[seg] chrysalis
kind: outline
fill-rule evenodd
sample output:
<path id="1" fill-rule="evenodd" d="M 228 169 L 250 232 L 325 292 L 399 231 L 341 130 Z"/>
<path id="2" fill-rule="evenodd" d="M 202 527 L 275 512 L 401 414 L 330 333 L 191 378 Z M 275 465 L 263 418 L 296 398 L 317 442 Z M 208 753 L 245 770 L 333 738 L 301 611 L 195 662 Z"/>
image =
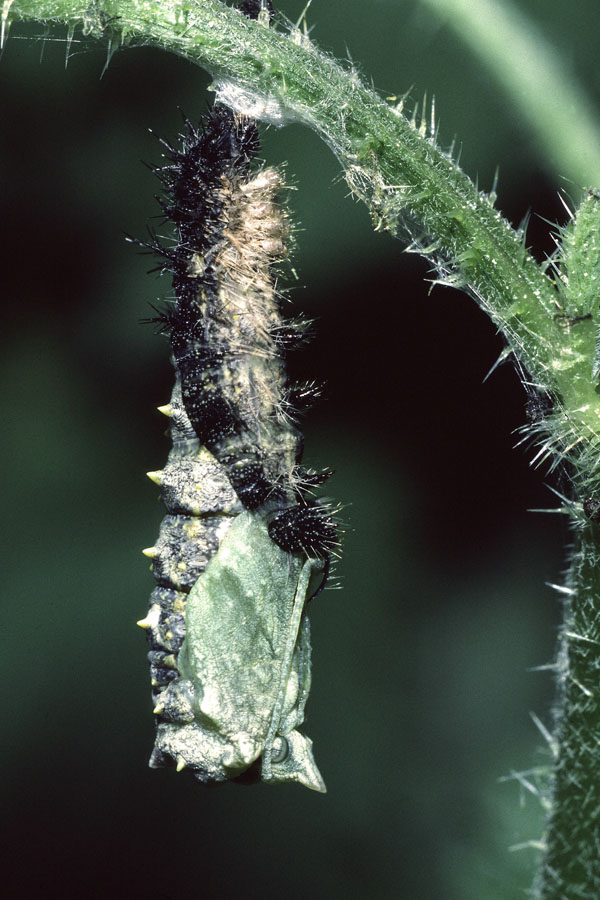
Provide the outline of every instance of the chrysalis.
<path id="1" fill-rule="evenodd" d="M 149 474 L 159 485 L 167 511 L 156 546 L 148 550 L 158 584 L 152 595 L 149 614 L 140 624 L 148 630 L 157 734 L 150 765 L 188 767 L 202 783 L 233 779 L 298 782 L 321 792 L 325 787 L 312 757 L 311 742 L 299 731 L 310 686 L 310 644 L 305 605 L 326 581 L 330 554 L 339 541 L 331 509 L 313 498 L 313 490 L 332 474 L 307 472 L 300 465 L 303 441 L 291 414 L 284 355 L 304 329 L 301 324 L 283 321 L 274 271 L 286 255 L 287 219 L 277 199 L 283 182 L 276 168 L 251 169 L 259 145 L 255 122 L 216 106 L 201 131 L 188 124 L 181 150 L 169 147 L 170 161 L 157 172 L 166 190 L 162 203 L 165 216 L 176 224 L 175 246 L 151 245 L 172 277 L 176 302 L 156 319 L 170 338 L 176 377 L 171 403 L 161 410 L 171 418 L 172 449 L 164 471 Z"/>
<path id="2" fill-rule="evenodd" d="M 189 594 L 186 606 L 186 637 L 178 657 L 179 677 L 166 687 L 157 702 L 156 713 L 164 720 L 159 722 L 153 762 L 158 763 L 165 754 L 180 766 L 189 766 L 201 781 L 210 782 L 236 778 L 260 760 L 260 776 L 265 782 L 296 781 L 318 791 L 326 790 L 313 758 L 310 740 L 297 730 L 304 717 L 304 708 L 310 688 L 310 651 L 308 618 L 303 614 L 312 570 L 312 561 L 289 556 L 270 540 L 263 518 L 246 511 L 235 519 L 217 552 Z"/>

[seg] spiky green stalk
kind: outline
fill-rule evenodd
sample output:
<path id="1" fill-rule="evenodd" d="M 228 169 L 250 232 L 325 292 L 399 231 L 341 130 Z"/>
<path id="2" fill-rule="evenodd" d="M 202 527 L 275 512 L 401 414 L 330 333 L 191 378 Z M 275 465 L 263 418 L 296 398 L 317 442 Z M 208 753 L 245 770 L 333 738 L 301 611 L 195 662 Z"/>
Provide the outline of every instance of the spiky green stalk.
<path id="1" fill-rule="evenodd" d="M 596 698 L 600 689 L 600 605 L 597 524 L 588 520 L 600 498 L 599 473 L 600 401 L 596 388 L 600 364 L 598 341 L 600 258 L 598 194 L 589 191 L 577 215 L 563 231 L 560 252 L 546 268 L 539 267 L 525 248 L 523 233 L 515 232 L 493 207 L 493 198 L 478 191 L 450 157 L 436 146 L 434 125 L 404 117 L 401 103 L 391 107 L 364 85 L 352 69 L 344 69 L 318 50 L 298 28 L 282 34 L 263 20 L 254 23 L 216 0 L 105 0 L 90 4 L 63 0 L 6 0 L 2 8 L 3 36 L 13 18 L 66 23 L 70 33 L 79 25 L 86 35 L 108 39 L 110 46 L 133 42 L 156 45 L 197 63 L 213 74 L 219 98 L 240 111 L 276 122 L 301 121 L 318 132 L 338 156 L 351 189 L 368 204 L 376 226 L 408 238 L 412 247 L 434 262 L 440 282 L 464 288 L 480 303 L 505 336 L 530 391 L 541 391 L 551 399 L 552 413 L 541 416 L 531 431 L 539 443 L 538 457 L 556 464 L 566 460 L 573 479 L 574 499 L 566 504 L 576 535 L 559 667 L 560 704 L 556 724 L 556 749 L 545 857 L 536 888 L 539 899 L 560 900 L 600 896 L 600 770 L 600 724 Z"/>
<path id="2" fill-rule="evenodd" d="M 600 618 L 600 557 L 598 547 L 598 524 L 587 524 L 578 534 L 565 594 L 565 616 L 557 665 L 557 681 L 559 693 L 553 742 L 553 778 L 550 797 L 550 814 L 544 841 L 546 847 L 543 862 L 536 881 L 535 896 L 544 900 L 596 900 L 600 895 Z"/>

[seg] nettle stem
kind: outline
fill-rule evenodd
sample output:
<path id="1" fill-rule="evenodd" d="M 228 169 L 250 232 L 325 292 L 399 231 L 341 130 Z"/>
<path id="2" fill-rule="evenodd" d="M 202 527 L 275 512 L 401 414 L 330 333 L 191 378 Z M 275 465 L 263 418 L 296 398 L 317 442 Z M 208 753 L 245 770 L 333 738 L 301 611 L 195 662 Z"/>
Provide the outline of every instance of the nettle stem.
<path id="1" fill-rule="evenodd" d="M 552 745 L 554 759 L 550 814 L 545 840 L 546 848 L 543 863 L 537 878 L 535 896 L 544 900 L 596 899 L 600 892 L 600 694 L 600 558 L 598 548 L 598 524 L 589 523 L 577 536 L 565 596 L 565 615 L 557 667 L 558 697 L 555 736 Z"/>
<path id="2" fill-rule="evenodd" d="M 320 51 L 297 26 L 284 31 L 270 27 L 267 13 L 254 22 L 216 0 L 74 0 L 5 0 L 1 11 L 3 39 L 13 18 L 64 23 L 70 36 L 78 26 L 87 36 L 106 39 L 110 48 L 130 43 L 153 45 L 178 54 L 210 71 L 219 100 L 240 112 L 281 125 L 291 121 L 302 122 L 319 133 L 338 157 L 352 191 L 368 204 L 375 226 L 404 238 L 435 265 L 439 282 L 462 288 L 475 298 L 503 333 L 538 412 L 530 432 L 540 448 L 536 457 L 554 466 L 566 460 L 573 484 L 573 497 L 563 508 L 571 516 L 577 543 L 568 583 L 569 592 L 559 665 L 560 706 L 556 714 L 556 746 L 545 857 L 536 887 L 538 899 L 561 900 L 600 896 L 600 721 L 597 697 L 600 686 L 600 595 L 597 572 L 600 495 L 599 473 L 600 401 L 596 388 L 600 362 L 597 327 L 600 286 L 600 195 L 589 190 L 575 217 L 558 235 L 562 242 L 553 261 L 541 268 L 526 249 L 524 233 L 513 230 L 493 206 L 494 196 L 479 192 L 450 155 L 437 148 L 433 116 L 404 116 L 402 102 L 391 105 L 363 84 L 353 68 L 344 68 Z"/>

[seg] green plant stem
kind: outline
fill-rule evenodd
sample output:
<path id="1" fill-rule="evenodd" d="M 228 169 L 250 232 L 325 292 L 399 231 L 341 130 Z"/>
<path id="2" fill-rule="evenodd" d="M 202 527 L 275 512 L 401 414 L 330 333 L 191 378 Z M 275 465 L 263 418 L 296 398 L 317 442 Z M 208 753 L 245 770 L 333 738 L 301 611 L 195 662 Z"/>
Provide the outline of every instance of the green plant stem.
<path id="1" fill-rule="evenodd" d="M 461 41 L 465 42 L 485 67 L 493 72 L 506 94 L 512 109 L 518 109 L 526 126 L 536 137 L 539 152 L 551 162 L 557 175 L 573 179 L 576 186 L 587 184 L 600 185 L 600 130 L 597 119 L 597 111 L 558 50 L 551 45 L 541 30 L 527 15 L 508 0 L 420 0 L 450 25 Z"/>
<path id="2" fill-rule="evenodd" d="M 567 587 L 568 593 L 565 600 L 565 616 L 557 667 L 559 698 L 553 748 L 555 754 L 551 795 L 551 811 L 545 839 L 546 849 L 536 886 L 536 896 L 542 900 L 574 900 L 581 897 L 596 900 L 600 894 L 600 570 L 600 557 L 598 547 L 598 525 L 588 523 L 577 536 Z"/>
<path id="3" fill-rule="evenodd" d="M 219 97 L 240 112 L 277 122 L 300 121 L 317 131 L 337 154 L 352 190 L 368 204 L 377 227 L 408 238 L 415 248 L 434 263 L 441 282 L 466 289 L 481 304 L 502 331 L 529 381 L 551 396 L 553 411 L 539 427 L 543 445 L 541 452 L 558 461 L 567 458 L 573 472 L 576 500 L 566 506 L 581 536 L 570 576 L 570 605 L 559 672 L 563 704 L 557 718 L 558 750 L 546 858 L 537 889 L 542 900 L 567 900 L 600 896 L 600 856 L 597 831 L 600 792 L 597 708 L 600 594 L 597 587 L 597 526 L 586 521 L 581 500 L 600 491 L 600 402 L 592 375 L 598 365 L 596 343 L 600 270 L 598 197 L 590 191 L 573 227 L 563 231 L 568 250 L 555 280 L 535 262 L 525 248 L 523 235 L 514 231 L 493 206 L 491 198 L 479 192 L 449 156 L 438 150 L 431 125 L 404 117 L 401 104 L 391 107 L 362 83 L 354 70 L 341 68 L 296 29 L 286 34 L 244 17 L 216 0 L 106 0 L 92 4 L 62 0 L 8 0 L 3 7 L 4 32 L 13 18 L 65 23 L 69 34 L 79 25 L 87 35 L 106 38 L 110 45 L 131 42 L 151 44 L 176 53 L 212 72 Z"/>

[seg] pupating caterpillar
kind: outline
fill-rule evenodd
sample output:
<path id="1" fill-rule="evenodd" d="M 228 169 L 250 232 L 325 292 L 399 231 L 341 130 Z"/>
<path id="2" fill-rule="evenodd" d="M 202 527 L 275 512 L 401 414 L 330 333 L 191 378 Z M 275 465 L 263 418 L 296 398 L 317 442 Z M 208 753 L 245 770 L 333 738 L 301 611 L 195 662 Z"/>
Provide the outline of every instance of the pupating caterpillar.
<path id="1" fill-rule="evenodd" d="M 157 171 L 166 191 L 161 203 L 165 217 L 176 225 L 177 241 L 172 247 L 153 240 L 149 246 L 162 258 L 161 268 L 172 273 L 175 303 L 154 319 L 169 336 L 176 376 L 170 404 L 160 410 L 170 417 L 172 446 L 165 470 L 148 474 L 159 484 L 167 511 L 156 545 L 148 550 L 158 584 L 151 596 L 149 614 L 140 624 L 147 629 L 157 734 L 149 765 L 188 768 L 202 783 L 229 780 L 297 781 L 321 792 L 325 787 L 313 759 L 310 740 L 299 731 L 310 686 L 310 648 L 306 601 L 320 591 L 327 577 L 329 556 L 339 543 L 332 510 L 312 497 L 312 491 L 332 473 L 307 471 L 300 466 L 303 442 L 289 409 L 292 390 L 287 383 L 284 355 L 303 335 L 302 323 L 283 321 L 275 269 L 285 256 L 289 224 L 278 200 L 283 178 L 275 168 L 251 169 L 259 146 L 256 123 L 217 105 L 199 131 L 187 122 L 180 150 L 168 145 L 170 161 Z"/>

